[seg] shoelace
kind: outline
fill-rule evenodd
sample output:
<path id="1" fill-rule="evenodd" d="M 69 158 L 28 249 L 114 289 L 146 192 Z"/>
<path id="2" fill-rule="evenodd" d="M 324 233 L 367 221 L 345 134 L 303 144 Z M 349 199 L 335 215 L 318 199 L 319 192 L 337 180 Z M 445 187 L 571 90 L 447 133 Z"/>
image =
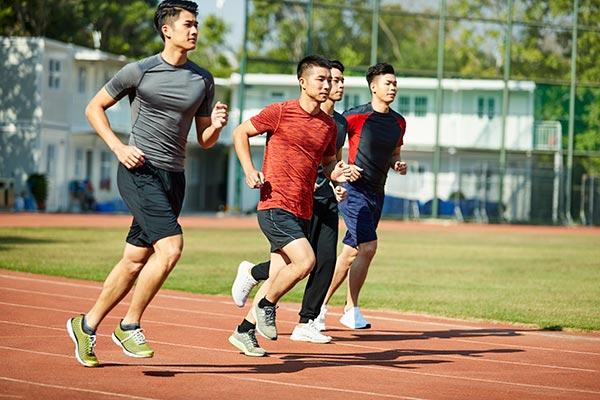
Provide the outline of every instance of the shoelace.
<path id="1" fill-rule="evenodd" d="M 251 330 L 247 332 L 249 334 L 245 335 L 244 334 L 244 339 L 245 339 L 247 343 L 245 344 L 250 345 L 253 347 L 259 347 L 258 342 L 255 335 L 255 331 L 253 330 Z"/>
<path id="2" fill-rule="evenodd" d="M 323 335 L 319 330 L 316 325 L 316 321 L 314 320 L 308 320 L 310 321 L 306 324 L 309 330 L 309 336 L 310 336 L 314 338 L 323 338 L 327 335 Z"/>
<path id="3" fill-rule="evenodd" d="M 272 306 L 274 307 L 269 306 L 265 306 L 263 309 L 265 313 L 265 319 L 266 325 L 273 326 L 275 325 L 276 310 L 277 306 Z"/>
<path id="4" fill-rule="evenodd" d="M 128 336 L 121 341 L 122 343 L 132 338 L 137 345 L 142 345 L 146 343 L 145 337 L 143 333 L 142 334 L 143 329 L 139 328 L 137 329 L 136 329 Z"/>
<path id="5" fill-rule="evenodd" d="M 88 346 L 86 350 L 88 355 L 95 356 L 94 349 L 96 345 L 96 335 L 90 335 L 90 340 Z"/>

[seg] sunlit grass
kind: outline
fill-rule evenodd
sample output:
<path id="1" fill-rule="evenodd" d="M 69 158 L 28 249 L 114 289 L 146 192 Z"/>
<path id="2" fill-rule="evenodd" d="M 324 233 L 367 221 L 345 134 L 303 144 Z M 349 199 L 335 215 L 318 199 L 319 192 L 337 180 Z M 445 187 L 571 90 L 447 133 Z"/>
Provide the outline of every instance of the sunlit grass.
<path id="1" fill-rule="evenodd" d="M 424 313 L 432 315 L 532 324 L 548 329 L 572 328 L 586 330 L 600 330 L 600 241 L 598 235 L 551 234 L 547 235 L 515 231 L 460 231 L 440 229 L 441 230 L 411 231 L 380 231 L 379 248 L 361 296 L 361 306 L 365 308 Z M 13 228 L 0 230 L 0 268 L 89 280 L 102 281 L 120 257 L 124 245 L 125 229 L 98 229 Z M 244 259 L 257 262 L 268 258 L 268 244 L 258 229 L 212 229 L 186 228 L 184 255 L 163 287 L 197 293 L 228 295 L 239 262 Z M 285 301 L 300 302 L 304 285 L 304 281 L 284 297 Z M 343 305 L 346 289 L 343 285 L 331 300 L 333 305 Z"/>

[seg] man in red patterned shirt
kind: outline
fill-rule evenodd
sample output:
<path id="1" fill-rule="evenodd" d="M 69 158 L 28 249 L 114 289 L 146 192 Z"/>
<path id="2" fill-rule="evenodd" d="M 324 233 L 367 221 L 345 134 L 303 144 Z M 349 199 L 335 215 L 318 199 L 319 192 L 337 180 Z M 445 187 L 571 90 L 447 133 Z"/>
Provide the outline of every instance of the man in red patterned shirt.
<path id="1" fill-rule="evenodd" d="M 251 188 L 260 188 L 260 198 L 257 209 L 259 226 L 271 244 L 271 263 L 269 279 L 259 289 L 250 312 L 229 338 L 230 342 L 248 356 L 263 356 L 267 353 L 258 345 L 255 332 L 271 340 L 277 340 L 277 331 L 275 319 L 278 300 L 301 280 L 309 274 L 315 263 L 315 254 L 307 238 L 307 232 L 312 213 L 314 184 L 319 164 L 323 165 L 324 174 L 333 181 L 344 182 L 352 175 L 352 169 L 342 161 L 336 162 L 336 148 L 337 130 L 334 120 L 321 109 L 320 105 L 327 100 L 331 89 L 331 63 L 321 56 L 308 56 L 299 62 L 297 72 L 301 91 L 300 98 L 270 105 L 264 108 L 260 113 L 241 124 L 233 132 L 234 147 L 246 176 L 246 183 Z M 262 171 L 257 170 L 253 164 L 250 151 L 249 138 L 267 132 L 267 140 Z"/>

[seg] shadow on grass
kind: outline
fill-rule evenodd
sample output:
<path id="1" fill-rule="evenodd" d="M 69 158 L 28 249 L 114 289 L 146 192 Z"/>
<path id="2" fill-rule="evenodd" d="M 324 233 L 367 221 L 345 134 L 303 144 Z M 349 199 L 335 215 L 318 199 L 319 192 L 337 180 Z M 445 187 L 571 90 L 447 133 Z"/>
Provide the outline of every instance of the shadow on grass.
<path id="1" fill-rule="evenodd" d="M 54 240 L 34 238 L 17 236 L 0 236 L 0 251 L 7 250 L 9 246 L 29 245 L 36 244 L 41 244 L 56 243 L 60 240 Z"/>

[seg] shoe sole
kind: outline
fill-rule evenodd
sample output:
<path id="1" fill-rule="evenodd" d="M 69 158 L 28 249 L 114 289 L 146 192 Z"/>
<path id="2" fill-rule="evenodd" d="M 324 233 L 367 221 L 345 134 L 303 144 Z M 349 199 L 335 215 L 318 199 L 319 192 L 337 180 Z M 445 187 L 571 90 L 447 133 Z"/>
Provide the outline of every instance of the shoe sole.
<path id="1" fill-rule="evenodd" d="M 260 357 L 265 356 L 268 354 L 266 352 L 261 354 L 257 353 L 247 352 L 244 345 L 239 341 L 232 336 L 230 336 L 228 340 L 234 347 L 238 348 L 241 352 L 247 356 Z"/>
<path id="2" fill-rule="evenodd" d="M 255 325 L 256 332 L 257 332 L 263 337 L 270 340 L 277 340 L 277 335 L 273 337 L 270 337 L 261 331 L 257 322 Z M 252 309 L 252 313 L 255 320 L 256 321 L 258 321 L 256 310 L 256 309 L 254 306 Z"/>
<path id="3" fill-rule="evenodd" d="M 331 342 L 331 339 L 326 340 L 328 341 L 322 340 L 316 340 L 306 337 L 301 336 L 297 336 L 291 335 L 290 338 L 292 341 L 303 342 L 308 342 L 318 344 L 327 344 Z"/>
<path id="4" fill-rule="evenodd" d="M 114 343 L 116 344 L 123 350 L 124 354 L 130 357 L 139 358 L 152 358 L 154 354 L 146 355 L 142 355 L 131 352 L 126 349 L 119 340 L 114 333 L 111 336 Z"/>
<path id="5" fill-rule="evenodd" d="M 87 367 L 95 367 L 99 365 L 99 363 L 97 364 L 88 364 L 81 359 L 79 355 L 79 350 L 78 352 L 79 345 L 76 337 L 72 327 L 72 322 L 73 318 L 72 318 L 67 321 L 66 327 L 69 335 L 72 340 L 75 344 L 75 356 L 78 362 L 84 366 Z"/>

